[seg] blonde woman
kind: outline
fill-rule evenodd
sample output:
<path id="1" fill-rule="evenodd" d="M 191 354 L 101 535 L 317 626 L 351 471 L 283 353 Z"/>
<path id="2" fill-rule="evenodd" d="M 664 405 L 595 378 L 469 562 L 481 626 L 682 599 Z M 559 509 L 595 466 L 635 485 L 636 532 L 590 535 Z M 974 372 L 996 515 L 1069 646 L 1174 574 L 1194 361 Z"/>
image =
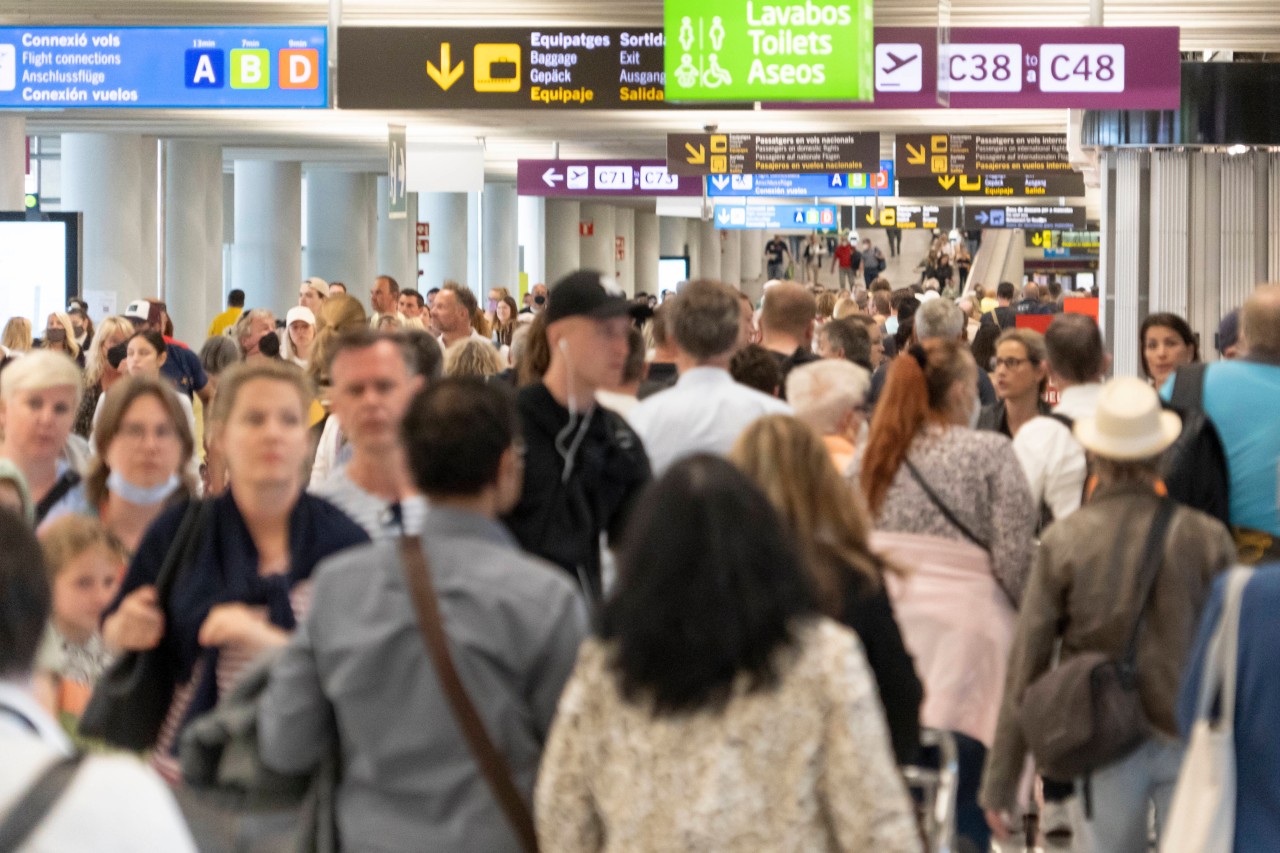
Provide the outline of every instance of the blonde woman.
<path id="1" fill-rule="evenodd" d="M 499 361 L 497 350 L 487 341 L 474 338 L 465 338 L 446 348 L 444 359 L 444 372 L 447 377 L 477 377 L 486 379 L 500 372 L 503 368 Z"/>
<path id="2" fill-rule="evenodd" d="M 49 315 L 44 335 L 41 342 L 41 349 L 65 353 L 80 367 L 84 368 L 84 357 L 80 347 L 76 340 L 77 332 L 69 316 L 63 312 L 54 312 Z"/>
<path id="3" fill-rule="evenodd" d="M 79 482 L 85 459 L 86 453 L 68 453 L 69 445 L 76 441 L 83 447 L 84 441 L 70 435 L 81 392 L 80 369 L 64 354 L 48 351 L 34 351 L 6 368 L 0 390 L 0 429 L 4 432 L 0 445 L 0 458 L 11 460 L 25 478 L 36 506 L 35 524 L 81 507 L 74 495 L 74 487 Z"/>
<path id="4" fill-rule="evenodd" d="M 73 429 L 74 433 L 86 439 L 91 435 L 93 428 L 93 418 L 100 397 L 119 381 L 124 375 L 124 355 L 113 365 L 108 355 L 110 350 L 127 342 L 134 333 L 133 323 L 125 317 L 112 316 L 103 320 L 97 329 L 87 352 L 84 379 L 84 392 Z"/>
<path id="5" fill-rule="evenodd" d="M 2 337 L 0 337 L 0 346 L 11 355 L 20 355 L 29 351 L 33 348 L 32 324 L 26 317 L 11 317 L 5 326 Z"/>
<path id="6" fill-rule="evenodd" d="M 821 611 L 857 632 L 878 685 L 898 764 L 911 764 L 919 749 L 919 712 L 924 692 L 896 622 L 884 582 L 886 572 L 895 570 L 868 547 L 870 522 L 852 490 L 830 462 L 824 441 L 810 427 L 788 415 L 771 415 L 757 420 L 741 434 L 729 458 L 756 483 L 781 515 L 808 568 Z"/>

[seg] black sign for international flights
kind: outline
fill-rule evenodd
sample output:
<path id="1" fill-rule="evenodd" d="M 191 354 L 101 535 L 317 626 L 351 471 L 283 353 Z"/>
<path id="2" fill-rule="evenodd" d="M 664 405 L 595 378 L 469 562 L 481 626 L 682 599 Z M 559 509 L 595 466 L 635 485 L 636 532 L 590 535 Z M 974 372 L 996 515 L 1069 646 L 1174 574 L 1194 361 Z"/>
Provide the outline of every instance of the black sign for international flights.
<path id="1" fill-rule="evenodd" d="M 337 104 L 346 109 L 688 109 L 667 104 L 664 98 L 663 37 L 662 27 L 614 28 L 500 28 L 340 27 L 337 42 L 344 60 L 338 72 Z"/>
<path id="2" fill-rule="evenodd" d="M 895 166 L 899 177 L 929 177 L 939 175 L 975 175 L 981 173 L 1055 173 L 1071 171 L 1064 134 L 969 134 L 935 133 L 931 134 L 897 134 L 895 142 Z"/>
<path id="3" fill-rule="evenodd" d="M 973 196 L 998 198 L 1012 196 L 1083 197 L 1085 192 L 1083 175 L 1075 172 L 1060 172 L 1051 174 L 1009 173 L 993 173 L 970 175 L 939 175 L 932 177 L 898 177 L 898 195 L 906 197 Z"/>
<path id="4" fill-rule="evenodd" d="M 734 133 L 669 134 L 667 138 L 668 173 L 682 175 L 798 174 L 835 174 L 879 171 L 881 135 L 877 132 L 849 132 L 826 134 L 756 134 Z"/>

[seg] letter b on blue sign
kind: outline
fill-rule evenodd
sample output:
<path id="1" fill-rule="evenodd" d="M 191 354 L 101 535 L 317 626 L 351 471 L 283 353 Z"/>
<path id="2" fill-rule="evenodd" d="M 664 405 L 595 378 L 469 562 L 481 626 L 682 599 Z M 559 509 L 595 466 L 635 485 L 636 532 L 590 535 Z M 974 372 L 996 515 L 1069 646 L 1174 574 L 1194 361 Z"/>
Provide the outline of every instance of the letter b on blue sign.
<path id="1" fill-rule="evenodd" d="M 185 84 L 187 88 L 222 88 L 224 84 L 225 55 L 222 49 L 188 49 L 185 53 Z"/>

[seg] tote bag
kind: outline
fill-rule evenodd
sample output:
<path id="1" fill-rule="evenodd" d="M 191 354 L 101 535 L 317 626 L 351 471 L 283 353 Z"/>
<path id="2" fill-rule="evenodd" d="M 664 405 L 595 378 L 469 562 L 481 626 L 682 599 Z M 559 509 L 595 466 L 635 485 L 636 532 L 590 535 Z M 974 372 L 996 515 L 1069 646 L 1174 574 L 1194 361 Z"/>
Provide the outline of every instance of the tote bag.
<path id="1" fill-rule="evenodd" d="M 1236 690 L 1237 660 L 1240 610 L 1244 587 L 1254 572 L 1250 568 L 1234 568 L 1229 576 L 1222 614 L 1206 655 L 1195 721 L 1177 783 L 1159 853 L 1229 853 L 1233 852 L 1236 797 L 1236 758 L 1233 731 Z M 1220 713 L 1216 721 L 1211 718 L 1213 703 L 1221 688 Z"/>

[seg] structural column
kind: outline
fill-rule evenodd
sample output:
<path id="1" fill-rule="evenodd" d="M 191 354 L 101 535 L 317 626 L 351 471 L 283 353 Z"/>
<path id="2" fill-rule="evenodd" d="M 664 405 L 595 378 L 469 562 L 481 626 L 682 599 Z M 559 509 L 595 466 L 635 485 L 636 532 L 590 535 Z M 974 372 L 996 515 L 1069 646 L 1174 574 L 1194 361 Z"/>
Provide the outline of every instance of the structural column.
<path id="1" fill-rule="evenodd" d="M 429 225 L 429 252 L 418 257 L 423 274 L 421 285 L 427 289 L 439 287 L 447 280 L 468 284 L 468 222 L 468 195 L 464 193 L 418 193 L 419 220 Z"/>
<path id="2" fill-rule="evenodd" d="M 158 295 L 156 271 L 156 185 L 154 150 L 148 155 L 143 137 L 125 134 L 69 133 L 62 135 L 61 171 L 63 211 L 83 213 L 82 249 L 82 290 L 113 293 L 120 313 L 131 300 Z"/>
<path id="3" fill-rule="evenodd" d="M 754 302 L 758 302 L 763 292 L 764 272 L 763 255 L 765 240 L 765 231 L 742 231 L 739 250 L 741 289 L 750 296 Z"/>
<path id="4" fill-rule="evenodd" d="M 636 212 L 630 208 L 614 208 L 614 266 L 617 284 L 628 297 L 634 296 L 636 292 L 635 276 L 636 256 Z"/>
<path id="5" fill-rule="evenodd" d="M 349 172 L 326 169 L 308 169 L 307 174 L 307 225 L 303 277 L 318 276 L 328 281 L 341 281 L 347 285 L 349 293 L 362 294 L 371 286 L 375 273 L 371 231 L 375 233 L 376 183 L 372 175 L 361 172 Z"/>
<path id="6" fill-rule="evenodd" d="M 223 310 L 223 165 L 221 148 L 215 144 L 184 140 L 168 140 L 165 144 L 165 163 L 164 298 L 178 338 L 194 346 L 204 339 L 211 319 Z"/>
<path id="7" fill-rule="evenodd" d="M 703 221 L 698 223 L 699 229 L 700 251 L 700 262 L 696 277 L 717 280 L 721 279 L 721 246 L 720 233 L 711 221 Z"/>
<path id="8" fill-rule="evenodd" d="M 268 308 L 281 315 L 297 301 L 297 288 L 301 279 L 301 165 L 296 162 L 240 160 L 234 163 L 234 200 L 235 240 L 232 252 L 232 286 L 246 291 L 246 308 Z"/>
<path id="9" fill-rule="evenodd" d="M 582 206 L 577 201 L 561 199 L 547 199 L 545 205 L 545 281 L 549 286 L 564 276 L 582 266 L 581 240 L 579 236 L 579 224 Z"/>
<path id="10" fill-rule="evenodd" d="M 26 139 L 25 117 L 18 115 L 0 116 L 0 211 L 20 211 L 25 209 Z"/>
<path id="11" fill-rule="evenodd" d="M 581 254 L 580 263 L 582 268 L 598 271 L 607 279 L 613 279 L 615 272 L 614 247 L 614 209 L 611 205 L 594 203 L 582 203 L 581 208 L 581 221 L 590 233 L 581 232 Z"/>
<path id="12" fill-rule="evenodd" d="M 659 219 L 657 214 L 639 211 L 635 215 L 634 229 L 635 235 L 633 255 L 634 259 L 634 293 L 643 292 L 656 296 L 659 284 L 659 262 L 660 258 Z"/>
<path id="13" fill-rule="evenodd" d="M 491 183 L 484 186 L 482 199 L 481 230 L 482 280 L 480 290 L 484 295 L 493 287 L 504 287 L 514 294 L 518 288 L 519 256 L 517 194 L 515 184 Z"/>
<path id="14" fill-rule="evenodd" d="M 415 205 L 406 202 L 406 217 L 399 219 L 390 219 L 390 180 L 388 176 L 378 176 L 376 181 L 377 203 L 377 220 L 375 246 L 375 275 L 390 275 L 405 288 L 417 288 L 416 227 Z"/>
<path id="15" fill-rule="evenodd" d="M 522 264 L 521 271 L 527 274 L 530 288 L 536 283 L 547 283 L 546 266 L 546 200 L 540 197 L 520 196 L 517 201 L 518 218 L 517 235 Z"/>
<path id="16" fill-rule="evenodd" d="M 742 260 L 741 256 L 743 231 L 721 231 L 721 261 L 720 280 L 737 289 L 741 289 L 742 281 Z"/>

